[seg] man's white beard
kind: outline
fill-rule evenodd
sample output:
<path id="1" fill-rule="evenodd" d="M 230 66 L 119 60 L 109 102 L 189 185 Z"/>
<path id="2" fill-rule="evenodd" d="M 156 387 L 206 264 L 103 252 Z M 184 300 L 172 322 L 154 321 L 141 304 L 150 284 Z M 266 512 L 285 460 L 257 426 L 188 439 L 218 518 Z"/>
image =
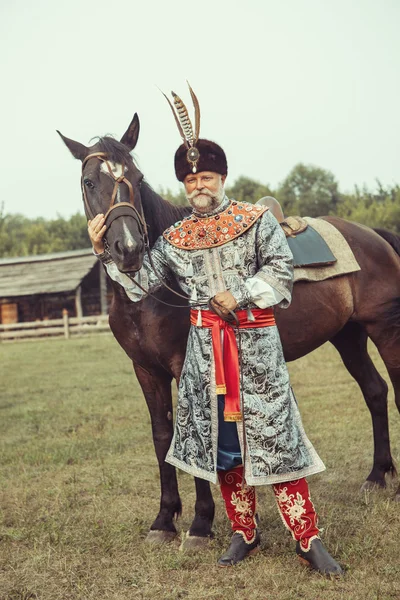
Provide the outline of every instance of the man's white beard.
<path id="1" fill-rule="evenodd" d="M 196 190 L 189 194 L 186 194 L 186 198 L 195 211 L 199 213 L 209 213 L 215 210 L 221 203 L 225 195 L 224 187 L 222 183 L 220 183 L 220 186 L 217 192 L 213 193 L 208 190 L 207 188 L 203 188 L 200 193 Z"/>

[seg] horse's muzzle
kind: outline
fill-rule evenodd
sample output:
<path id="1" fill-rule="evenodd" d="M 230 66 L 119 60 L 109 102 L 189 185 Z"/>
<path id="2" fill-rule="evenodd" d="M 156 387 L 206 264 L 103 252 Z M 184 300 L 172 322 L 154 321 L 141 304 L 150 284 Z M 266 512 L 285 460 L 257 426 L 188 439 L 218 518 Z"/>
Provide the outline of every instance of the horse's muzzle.
<path id="1" fill-rule="evenodd" d="M 131 245 L 127 245 L 117 240 L 109 247 L 110 254 L 117 266 L 118 270 L 124 273 L 137 272 L 142 267 L 144 252 L 144 244 L 143 240 L 139 240 L 139 242 L 131 242 Z"/>

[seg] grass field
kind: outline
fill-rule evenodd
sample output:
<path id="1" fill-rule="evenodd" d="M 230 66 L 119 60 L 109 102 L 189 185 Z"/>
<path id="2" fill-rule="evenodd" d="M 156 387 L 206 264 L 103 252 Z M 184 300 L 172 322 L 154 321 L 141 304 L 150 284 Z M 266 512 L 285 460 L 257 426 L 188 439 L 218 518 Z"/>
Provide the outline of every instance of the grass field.
<path id="1" fill-rule="evenodd" d="M 159 506 L 158 469 L 152 445 L 149 416 L 129 361 L 110 335 L 91 338 L 0 345 L 1 472 L 0 477 L 0 600 L 109 600 L 150 599 L 277 600 L 316 599 L 383 600 L 400 598 L 400 506 L 391 500 L 397 482 L 389 482 L 388 489 L 360 494 L 359 488 L 372 466 L 372 432 L 369 414 L 357 386 L 343 368 L 334 349 L 328 346 L 289 366 L 307 432 L 327 466 L 327 471 L 309 479 L 313 499 L 318 511 L 326 545 L 348 571 L 343 579 L 330 581 L 299 566 L 292 541 L 282 524 L 269 488 L 259 489 L 259 509 L 263 534 L 262 553 L 233 569 L 218 569 L 215 561 L 229 543 L 230 532 L 218 492 L 214 487 L 217 508 L 214 529 L 216 536 L 208 550 L 196 555 L 179 552 L 179 541 L 156 549 L 143 542 Z M 185 533 L 193 517 L 194 485 L 191 477 L 178 473 L 184 511 L 176 526 Z M 400 457 L 400 419 L 390 395 L 391 446 L 395 459 Z"/>

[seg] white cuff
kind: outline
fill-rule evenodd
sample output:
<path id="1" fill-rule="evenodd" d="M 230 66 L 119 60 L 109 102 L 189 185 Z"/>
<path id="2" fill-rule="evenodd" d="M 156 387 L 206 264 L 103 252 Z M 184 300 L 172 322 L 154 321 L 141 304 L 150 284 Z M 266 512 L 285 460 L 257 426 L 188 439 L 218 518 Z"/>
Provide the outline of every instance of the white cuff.
<path id="1" fill-rule="evenodd" d="M 272 287 L 272 286 L 256 276 L 249 278 L 245 281 L 245 285 L 249 293 L 252 302 L 262 309 L 270 307 L 280 303 L 285 297 Z"/>
<path id="2" fill-rule="evenodd" d="M 105 263 L 105 267 L 110 278 L 120 284 L 124 289 L 128 297 L 131 301 L 136 302 L 142 299 L 144 292 L 138 287 L 133 283 L 132 279 L 125 274 L 119 271 L 115 263 L 110 261 L 109 263 Z M 140 272 L 135 274 L 134 278 L 139 284 L 141 279 Z"/>

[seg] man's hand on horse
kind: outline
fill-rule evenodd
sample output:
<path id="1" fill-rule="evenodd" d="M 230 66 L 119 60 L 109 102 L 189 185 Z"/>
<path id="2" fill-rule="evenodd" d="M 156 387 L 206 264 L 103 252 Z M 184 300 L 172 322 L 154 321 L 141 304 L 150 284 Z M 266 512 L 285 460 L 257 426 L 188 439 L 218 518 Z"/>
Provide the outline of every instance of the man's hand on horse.
<path id="1" fill-rule="evenodd" d="M 230 291 L 225 291 L 216 294 L 211 301 L 225 314 L 229 314 L 229 311 L 234 311 L 237 307 L 237 303 L 234 297 Z"/>
<path id="2" fill-rule="evenodd" d="M 104 243 L 102 239 L 106 230 L 104 215 L 102 214 L 97 214 L 93 219 L 88 221 L 88 233 L 94 250 L 97 254 L 101 254 L 104 250 Z"/>

